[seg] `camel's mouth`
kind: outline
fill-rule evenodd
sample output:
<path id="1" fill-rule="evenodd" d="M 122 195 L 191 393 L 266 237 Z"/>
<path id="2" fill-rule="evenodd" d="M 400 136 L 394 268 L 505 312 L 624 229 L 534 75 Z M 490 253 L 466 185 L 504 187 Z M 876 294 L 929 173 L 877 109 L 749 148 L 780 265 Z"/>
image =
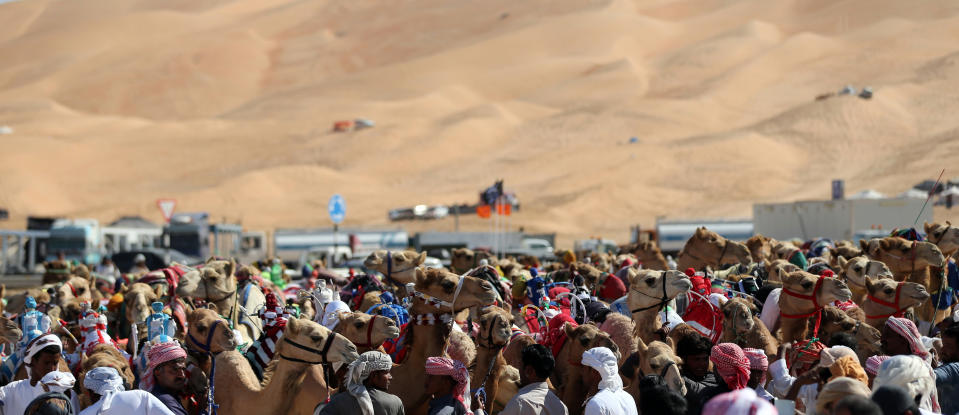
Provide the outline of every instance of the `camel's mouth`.
<path id="1" fill-rule="evenodd" d="M 685 292 L 692 289 L 692 284 L 688 277 L 682 279 L 676 280 L 671 283 L 676 288 L 680 290 L 680 292 Z"/>
<path id="2" fill-rule="evenodd" d="M 916 292 L 918 293 L 911 294 L 910 297 L 911 298 L 918 301 L 923 302 L 931 297 L 929 293 L 923 292 Z"/>
<path id="3" fill-rule="evenodd" d="M 852 296 L 851 290 L 848 290 L 850 289 L 844 287 L 835 291 L 835 295 L 840 302 L 843 302 L 851 300 Z"/>
<path id="4" fill-rule="evenodd" d="M 399 328 L 394 326 L 389 326 L 387 332 L 387 338 L 390 339 L 395 339 L 399 337 L 400 335 L 400 330 Z"/>

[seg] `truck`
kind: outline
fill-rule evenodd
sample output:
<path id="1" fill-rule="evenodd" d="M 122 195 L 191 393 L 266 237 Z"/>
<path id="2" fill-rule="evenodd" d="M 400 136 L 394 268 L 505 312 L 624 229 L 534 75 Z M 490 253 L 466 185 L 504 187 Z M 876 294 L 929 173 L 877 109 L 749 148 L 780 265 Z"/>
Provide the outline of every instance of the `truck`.
<path id="1" fill-rule="evenodd" d="M 704 227 L 728 239 L 739 242 L 743 242 L 754 235 L 753 219 L 658 219 L 656 223 L 656 230 L 652 235 L 663 253 L 675 255 L 684 247 L 689 238 L 693 236 L 697 228 Z M 637 242 L 641 232 L 634 229 L 633 242 Z"/>
<path id="2" fill-rule="evenodd" d="M 66 260 L 90 264 L 98 263 L 101 259 L 102 247 L 102 235 L 100 230 L 99 223 L 96 219 L 56 219 L 52 224 L 47 242 L 47 250 L 46 261 L 56 260 L 61 253 Z"/>
<path id="3" fill-rule="evenodd" d="M 828 238 L 834 240 L 849 240 L 858 241 L 857 237 L 862 236 L 887 234 L 896 227 L 911 227 L 919 214 L 918 223 L 934 221 L 932 209 L 923 209 L 924 199 L 904 198 L 884 198 L 882 199 L 850 199 L 807 201 L 799 201 L 787 203 L 754 204 L 753 209 L 753 221 L 756 232 L 780 240 L 787 240 L 797 238 L 805 241 L 817 238 Z"/>
<path id="4" fill-rule="evenodd" d="M 189 213 L 177 213 L 172 216 L 169 223 L 163 227 L 163 246 L 174 249 L 188 256 L 207 258 L 212 256 L 235 257 L 241 256 L 242 239 L 244 235 L 244 231 L 241 225 L 226 223 L 210 223 L 209 216 L 206 212 L 193 212 Z M 263 247 L 262 243 L 258 246 Z"/>
<path id="5" fill-rule="evenodd" d="M 300 228 L 298 229 L 278 229 L 274 231 L 273 240 L 273 255 L 290 266 L 298 266 L 302 256 L 311 252 L 315 256 L 332 255 L 336 263 L 341 262 L 344 257 L 349 258 L 357 256 L 364 256 L 376 250 L 382 249 L 391 250 L 406 250 L 409 246 L 409 237 L 406 231 L 399 229 L 379 229 L 341 228 L 335 231 L 331 228 Z"/>
<path id="6" fill-rule="evenodd" d="M 582 251 L 617 254 L 618 248 L 614 240 L 599 238 L 591 238 L 584 240 L 576 240 L 574 243 L 574 252 L 584 252 Z"/>
<path id="7" fill-rule="evenodd" d="M 555 234 L 532 235 L 521 232 L 504 232 L 494 236 L 491 232 L 419 232 L 411 240 L 410 245 L 418 251 L 450 250 L 458 248 L 466 248 L 474 250 L 481 249 L 490 250 L 503 255 L 528 255 L 543 259 L 553 258 L 553 240 L 555 240 Z"/>
<path id="8" fill-rule="evenodd" d="M 103 241 L 103 249 L 104 253 L 111 255 L 115 253 L 156 247 L 160 245 L 162 233 L 162 227 L 146 220 L 138 216 L 126 216 L 118 219 L 102 229 Z"/>

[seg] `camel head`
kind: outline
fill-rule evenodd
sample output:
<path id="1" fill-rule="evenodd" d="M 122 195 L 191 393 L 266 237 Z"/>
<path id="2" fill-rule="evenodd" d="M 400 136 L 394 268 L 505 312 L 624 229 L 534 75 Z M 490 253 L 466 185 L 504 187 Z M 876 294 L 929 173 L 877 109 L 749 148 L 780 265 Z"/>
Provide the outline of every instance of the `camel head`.
<path id="1" fill-rule="evenodd" d="M 825 305 L 821 314 L 821 332 L 828 333 L 848 332 L 853 330 L 856 325 L 856 320 L 837 307 L 830 305 Z M 815 319 L 818 317 L 814 315 L 809 318 L 812 324 L 815 324 Z"/>
<path id="2" fill-rule="evenodd" d="M 638 262 L 647 263 L 659 260 L 665 261 L 663 255 L 660 249 L 656 243 L 651 241 L 641 241 L 632 246 L 628 253 L 631 254 L 635 257 Z"/>
<path id="3" fill-rule="evenodd" d="M 610 270 L 611 259 L 608 254 L 594 252 L 589 254 L 589 264 L 601 270 Z"/>
<path id="4" fill-rule="evenodd" d="M 850 285 L 858 287 L 865 287 L 865 280 L 866 276 L 874 278 L 892 278 L 893 274 L 883 262 L 872 260 L 864 256 L 860 256 L 847 260 L 841 256 L 836 258 L 835 262 L 838 267 L 840 274 Z"/>
<path id="5" fill-rule="evenodd" d="M 652 341 L 648 346 L 641 338 L 637 338 L 638 346 L 637 351 L 640 363 L 640 367 L 639 376 L 654 375 L 662 375 L 670 389 L 684 395 L 687 391 L 681 374 L 679 370 L 679 366 L 683 361 L 674 353 L 673 340 L 668 337 L 668 344 L 661 341 Z"/>
<path id="6" fill-rule="evenodd" d="M 134 380 L 134 376 L 128 360 L 111 344 L 107 343 L 95 345 L 90 351 L 90 354 L 82 357 L 79 370 L 79 375 L 77 379 L 78 386 L 81 386 L 81 391 L 85 389 L 82 385 L 83 379 L 86 373 L 97 367 L 111 367 L 117 370 L 123 379 L 126 387 L 128 388 L 132 387 Z M 81 401 L 81 405 L 85 403 L 82 398 L 87 397 L 85 393 L 80 395 Z"/>
<path id="7" fill-rule="evenodd" d="M 570 359 L 578 363 L 581 359 L 582 354 L 588 350 L 597 347 L 606 347 L 612 350 L 618 361 L 621 357 L 618 347 L 614 341 L 610 338 L 609 334 L 602 331 L 596 326 L 590 323 L 584 324 L 574 327 L 567 322 L 563 328 L 567 338 L 566 347 L 570 347 Z"/>
<path id="8" fill-rule="evenodd" d="M 667 299 L 672 299 L 692 288 L 689 278 L 682 272 L 675 270 L 664 271 L 642 270 L 631 268 L 628 271 L 630 286 L 627 301 L 630 309 L 636 309 L 654 306 L 662 301 L 665 287 L 665 295 Z"/>
<path id="9" fill-rule="evenodd" d="M 863 254 L 862 250 L 852 242 L 843 240 L 844 241 L 837 241 L 834 248 L 829 248 L 830 252 L 830 257 L 834 260 L 838 257 L 842 257 L 846 259 L 850 259 L 858 256 L 862 256 Z"/>
<path id="10" fill-rule="evenodd" d="M 376 271 L 391 279 L 398 281 L 403 284 L 415 282 L 415 270 L 419 268 L 426 260 L 426 253 L 417 253 L 410 251 L 397 251 L 377 250 L 370 254 L 364 261 L 364 266 L 369 269 Z"/>
<path id="11" fill-rule="evenodd" d="M 153 312 L 150 305 L 159 299 L 153 289 L 149 285 L 142 283 L 134 283 L 123 293 L 123 299 L 125 307 L 126 317 L 128 323 L 144 323 L 147 317 Z"/>
<path id="12" fill-rule="evenodd" d="M 862 240 L 860 242 L 862 249 L 869 257 L 886 263 L 893 272 L 909 272 L 929 266 L 942 268 L 945 263 L 945 257 L 935 244 L 928 242 L 916 242 L 897 237 L 874 238 L 868 241 Z"/>
<path id="13" fill-rule="evenodd" d="M 637 256 L 630 253 L 620 254 L 616 256 L 614 264 L 617 271 L 627 264 L 628 260 L 631 264 L 636 264 L 639 262 L 639 258 Z"/>
<path id="14" fill-rule="evenodd" d="M 766 264 L 768 279 L 775 282 L 781 282 L 785 276 L 792 272 L 801 271 L 799 267 L 783 259 L 774 259 Z"/>
<path id="15" fill-rule="evenodd" d="M 219 315 L 215 306 L 210 305 L 211 308 L 200 308 L 190 312 L 187 316 L 188 324 L 188 335 L 186 341 L 187 348 L 198 351 L 204 351 L 208 348 L 211 353 L 215 353 L 235 349 L 237 345 L 237 341 L 231 329 L 228 321 Z M 212 335 L 209 333 L 213 331 Z"/>
<path id="16" fill-rule="evenodd" d="M 741 298 L 735 297 L 724 303 L 721 308 L 724 317 L 723 321 L 724 331 L 729 330 L 736 335 L 745 335 L 754 328 L 754 321 L 753 316 L 758 314 L 758 309 L 751 301 Z"/>
<path id="17" fill-rule="evenodd" d="M 709 265 L 715 266 L 732 263 L 737 264 L 747 264 L 751 263 L 751 255 L 749 250 L 744 244 L 729 240 L 721 236 L 715 232 L 709 230 L 704 227 L 699 227 L 686 243 L 679 255 L 685 254 Z"/>
<path id="18" fill-rule="evenodd" d="M 22 338 L 22 332 L 17 323 L 5 317 L 0 316 L 0 342 L 4 342 L 14 344 Z"/>
<path id="19" fill-rule="evenodd" d="M 843 302 L 849 300 L 852 294 L 846 284 L 837 278 L 827 277 L 822 277 L 803 271 L 794 271 L 783 278 L 783 293 L 780 297 L 779 303 L 782 310 L 792 314 L 815 311 L 817 305 L 831 304 L 835 301 Z M 811 299 L 796 297 L 796 295 L 815 297 L 815 304 Z M 794 294 L 789 295 L 786 290 Z"/>
<path id="20" fill-rule="evenodd" d="M 511 328 L 513 320 L 513 316 L 503 308 L 495 306 L 491 306 L 481 310 L 479 316 L 479 323 L 480 327 L 477 342 L 478 346 L 491 348 L 504 347 L 509 343 L 512 332 Z"/>
<path id="21" fill-rule="evenodd" d="M 924 229 L 927 235 L 927 241 L 931 242 L 937 245 L 943 253 L 955 253 L 959 248 L 959 228 L 953 227 L 948 220 L 944 224 L 934 223 L 931 224 L 927 223 L 924 224 Z"/>
<path id="22" fill-rule="evenodd" d="M 400 330 L 392 319 L 384 316 L 367 314 L 362 312 L 357 311 L 355 312 L 342 312 L 338 313 L 340 322 L 335 326 L 334 332 L 342 335 L 355 345 L 359 347 L 372 348 L 378 347 L 388 340 L 399 338 Z"/>
<path id="23" fill-rule="evenodd" d="M 413 306 L 421 313 L 429 313 L 439 311 L 454 312 L 476 306 L 483 306 L 491 304 L 497 300 L 497 293 L 489 282 L 478 278 L 466 276 L 462 277 L 454 273 L 440 269 L 427 269 L 417 268 L 415 272 L 415 289 L 418 293 Z M 455 309 L 451 310 L 449 304 L 435 304 L 432 300 L 437 300 L 447 303 L 453 302 Z M 421 293 L 430 298 L 430 303 L 425 299 L 419 296 Z"/>
<path id="24" fill-rule="evenodd" d="M 570 270 L 576 272 L 584 278 L 585 286 L 591 291 L 600 285 L 608 273 L 605 273 L 599 269 L 591 265 L 581 262 L 572 263 Z"/>
<path id="25" fill-rule="evenodd" d="M 900 310 L 904 310 L 911 307 L 918 307 L 930 298 L 930 294 L 922 284 L 910 282 L 898 282 L 892 279 L 873 279 L 866 276 L 865 281 L 866 289 L 869 295 L 864 302 L 863 307 L 865 310 L 869 302 L 879 306 L 873 309 L 884 308 L 883 313 L 889 313 L 895 311 L 890 304 L 895 304 L 896 309 Z"/>
<path id="26" fill-rule="evenodd" d="M 276 354 L 305 361 L 319 361 L 322 357 L 332 363 L 350 363 L 359 357 L 356 346 L 344 336 L 336 333 L 315 322 L 299 318 L 292 318 L 287 323 L 282 340 L 289 340 L 278 342 Z M 293 346 L 287 342 L 292 341 L 298 344 L 316 350 L 314 351 L 306 350 Z M 319 351 L 327 350 L 325 356 L 321 356 Z M 326 342 L 330 342 L 328 348 Z"/>
<path id="27" fill-rule="evenodd" d="M 745 243 L 750 252 L 751 260 L 756 263 L 763 262 L 769 262 L 772 257 L 772 239 L 761 234 L 757 234 L 749 238 Z"/>
<path id="28" fill-rule="evenodd" d="M 77 276 L 72 276 L 56 288 L 56 304 L 62 307 L 71 302 L 80 302 L 84 301 L 89 302 L 91 301 L 90 281 L 85 278 Z"/>
<path id="29" fill-rule="evenodd" d="M 200 299 L 219 299 L 231 292 L 236 290 L 236 281 L 235 274 L 237 267 L 235 260 L 218 260 L 211 258 L 201 268 L 191 269 L 181 277 L 176 291 L 178 296 L 190 297 Z"/>

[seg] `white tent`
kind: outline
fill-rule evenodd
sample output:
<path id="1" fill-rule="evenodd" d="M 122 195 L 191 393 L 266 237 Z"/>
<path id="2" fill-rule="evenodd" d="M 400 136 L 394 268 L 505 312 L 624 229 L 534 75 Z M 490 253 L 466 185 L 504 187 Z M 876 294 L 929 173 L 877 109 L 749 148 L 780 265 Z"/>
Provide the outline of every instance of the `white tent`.
<path id="1" fill-rule="evenodd" d="M 950 196 L 950 195 L 955 196 L 959 196 L 959 187 L 955 186 L 952 186 L 939 193 L 940 198 L 941 197 Z"/>
<path id="2" fill-rule="evenodd" d="M 912 198 L 919 199 L 924 199 L 928 196 L 927 192 L 917 189 L 913 188 L 899 194 L 896 198 L 908 199 Z"/>
<path id="3" fill-rule="evenodd" d="M 846 198 L 856 200 L 860 199 L 882 199 L 886 196 L 876 191 L 871 189 L 867 189 L 849 196 Z"/>

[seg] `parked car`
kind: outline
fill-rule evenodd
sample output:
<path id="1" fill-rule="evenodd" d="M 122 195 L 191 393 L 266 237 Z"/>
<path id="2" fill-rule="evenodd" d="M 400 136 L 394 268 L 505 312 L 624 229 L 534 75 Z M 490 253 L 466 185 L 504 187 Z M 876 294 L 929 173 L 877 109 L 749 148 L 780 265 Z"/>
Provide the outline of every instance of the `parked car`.
<path id="1" fill-rule="evenodd" d="M 203 263 L 203 258 L 188 256 L 174 249 L 152 248 L 143 249 L 121 252 L 112 255 L 111 259 L 119 271 L 123 273 L 129 273 L 135 264 L 134 260 L 137 255 L 141 254 L 145 256 L 147 267 L 151 270 L 155 270 L 165 268 L 174 262 L 185 265 L 192 266 Z"/>

